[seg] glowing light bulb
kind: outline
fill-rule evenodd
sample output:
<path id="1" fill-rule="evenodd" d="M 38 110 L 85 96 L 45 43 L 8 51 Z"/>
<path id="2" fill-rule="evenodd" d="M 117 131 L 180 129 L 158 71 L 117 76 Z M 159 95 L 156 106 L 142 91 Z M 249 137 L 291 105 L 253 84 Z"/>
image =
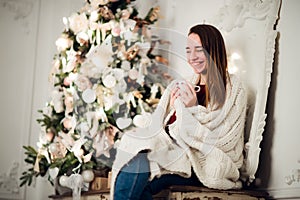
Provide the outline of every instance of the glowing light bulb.
<path id="1" fill-rule="evenodd" d="M 233 52 L 230 56 L 229 60 L 228 71 L 230 74 L 234 74 L 238 72 L 239 68 L 237 66 L 235 61 L 237 60 L 241 60 L 241 58 L 240 54 L 236 53 L 238 52 Z"/>
<path id="2" fill-rule="evenodd" d="M 233 54 L 232 52 L 231 59 L 233 60 L 237 60 L 241 59 L 241 57 L 238 53 L 234 52 Z"/>

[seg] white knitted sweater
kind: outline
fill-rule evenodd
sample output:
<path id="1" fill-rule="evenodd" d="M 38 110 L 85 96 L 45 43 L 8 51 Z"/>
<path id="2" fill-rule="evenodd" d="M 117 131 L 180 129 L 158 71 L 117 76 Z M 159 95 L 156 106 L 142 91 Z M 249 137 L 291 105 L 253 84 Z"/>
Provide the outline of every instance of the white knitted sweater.
<path id="1" fill-rule="evenodd" d="M 112 169 L 111 200 L 114 189 L 115 179 L 121 168 L 126 164 L 139 152 L 143 150 L 149 150 L 148 157 L 150 163 L 151 179 L 157 176 L 170 173 L 174 174 L 178 174 L 185 177 L 191 177 L 191 166 L 200 181 L 207 187 L 218 189 L 223 189 L 240 188 L 241 184 L 239 180 L 239 168 L 243 165 L 244 127 L 246 107 L 246 95 L 245 90 L 239 80 L 236 76 L 231 75 L 230 79 L 226 87 L 226 98 L 225 103 L 221 109 L 216 110 L 212 110 L 210 104 L 207 109 L 201 105 L 187 108 L 180 100 L 175 100 L 174 105 L 176 112 L 176 121 L 169 126 L 169 131 L 171 138 L 165 131 L 165 125 L 174 110 L 169 110 L 169 105 L 170 91 L 174 86 L 174 82 L 167 87 L 155 111 L 152 115 L 152 122 L 149 128 L 137 129 L 125 133 L 122 138 L 118 147 L 115 161 Z"/>

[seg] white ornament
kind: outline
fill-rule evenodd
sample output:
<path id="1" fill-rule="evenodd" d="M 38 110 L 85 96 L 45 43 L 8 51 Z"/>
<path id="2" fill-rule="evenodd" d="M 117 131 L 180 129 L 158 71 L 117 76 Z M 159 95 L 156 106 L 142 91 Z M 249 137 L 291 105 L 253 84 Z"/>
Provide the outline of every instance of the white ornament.
<path id="1" fill-rule="evenodd" d="M 116 84 L 116 78 L 115 77 L 111 75 L 106 75 L 108 76 L 104 77 L 103 82 L 104 86 L 108 88 L 113 88 Z"/>
<path id="2" fill-rule="evenodd" d="M 83 180 L 84 182 L 88 183 L 92 181 L 93 181 L 94 177 L 94 172 L 91 170 L 84 170 L 84 172 L 83 170 L 81 174 L 83 178 Z"/>
<path id="3" fill-rule="evenodd" d="M 101 0 L 99 1 L 95 1 L 97 2 L 101 5 L 105 5 L 110 1 L 108 0 Z"/>
<path id="4" fill-rule="evenodd" d="M 59 168 L 57 167 L 53 168 L 49 168 L 49 173 L 50 177 L 54 180 L 57 176 L 59 171 Z"/>
<path id="5" fill-rule="evenodd" d="M 128 75 L 130 79 L 135 80 L 139 77 L 139 72 L 135 69 L 131 69 L 130 71 L 129 69 Z"/>
<path id="6" fill-rule="evenodd" d="M 90 89 L 86 89 L 82 94 L 82 98 L 84 102 L 89 103 L 93 103 L 96 99 L 96 94 L 94 90 Z"/>
<path id="7" fill-rule="evenodd" d="M 50 153 L 56 153 L 58 149 L 57 146 L 57 144 L 55 143 L 51 143 L 53 144 L 50 144 L 48 148 L 49 148 Z"/>
<path id="8" fill-rule="evenodd" d="M 68 183 L 68 187 L 72 189 L 73 192 L 72 193 L 73 200 L 80 200 L 81 193 L 81 189 L 83 186 L 83 179 L 81 175 L 79 174 L 72 174 L 69 178 Z"/>
<path id="9" fill-rule="evenodd" d="M 121 129 L 125 129 L 126 128 L 132 123 L 132 119 L 130 118 L 118 118 L 116 121 L 117 126 Z"/>
<path id="10" fill-rule="evenodd" d="M 69 177 L 65 175 L 64 175 L 60 177 L 59 180 L 59 184 L 64 187 L 68 187 Z"/>
<path id="11" fill-rule="evenodd" d="M 129 63 L 127 60 L 124 60 L 121 65 L 121 68 L 127 71 L 129 71 L 131 67 L 130 61 Z"/>
<path id="12" fill-rule="evenodd" d="M 142 128 L 146 128 L 146 127 L 150 126 L 151 122 L 152 122 L 151 115 L 151 114 L 146 112 L 141 115 L 136 115 L 133 119 L 133 124 L 138 127 Z"/>

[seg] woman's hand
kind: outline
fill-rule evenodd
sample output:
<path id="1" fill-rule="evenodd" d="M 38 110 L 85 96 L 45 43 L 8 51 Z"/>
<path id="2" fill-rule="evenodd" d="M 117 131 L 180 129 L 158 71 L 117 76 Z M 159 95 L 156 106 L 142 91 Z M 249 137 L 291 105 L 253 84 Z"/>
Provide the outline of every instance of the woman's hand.
<path id="1" fill-rule="evenodd" d="M 170 104 L 172 107 L 174 104 L 175 99 L 180 98 L 181 102 L 182 101 L 186 107 L 189 107 L 197 105 L 197 98 L 196 93 L 193 86 L 190 83 L 186 82 L 178 82 L 174 88 L 171 93 L 171 97 Z"/>
<path id="2" fill-rule="evenodd" d="M 197 96 L 193 86 L 188 82 L 182 82 L 180 86 L 180 98 L 185 105 L 187 107 L 191 107 L 197 105 Z"/>
<path id="3" fill-rule="evenodd" d="M 170 101 L 170 106 L 173 107 L 174 105 L 175 98 L 176 100 L 180 95 L 180 87 L 179 89 L 177 82 L 176 85 L 171 92 Z"/>

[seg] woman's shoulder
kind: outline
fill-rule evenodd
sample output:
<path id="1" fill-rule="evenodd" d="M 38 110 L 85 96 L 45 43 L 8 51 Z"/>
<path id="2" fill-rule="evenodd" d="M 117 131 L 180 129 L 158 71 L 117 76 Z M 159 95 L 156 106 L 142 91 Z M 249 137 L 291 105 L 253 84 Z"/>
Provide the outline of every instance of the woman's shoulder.
<path id="1" fill-rule="evenodd" d="M 231 88 L 230 86 L 231 90 L 230 90 L 234 95 L 235 96 L 239 96 L 241 98 L 245 98 L 246 100 L 247 92 L 244 82 L 242 78 L 239 74 L 231 74 L 229 75 L 230 77 L 230 82 Z"/>
<path id="2" fill-rule="evenodd" d="M 229 74 L 229 82 L 233 88 L 234 86 L 244 88 L 244 84 L 242 78 L 239 74 Z"/>

